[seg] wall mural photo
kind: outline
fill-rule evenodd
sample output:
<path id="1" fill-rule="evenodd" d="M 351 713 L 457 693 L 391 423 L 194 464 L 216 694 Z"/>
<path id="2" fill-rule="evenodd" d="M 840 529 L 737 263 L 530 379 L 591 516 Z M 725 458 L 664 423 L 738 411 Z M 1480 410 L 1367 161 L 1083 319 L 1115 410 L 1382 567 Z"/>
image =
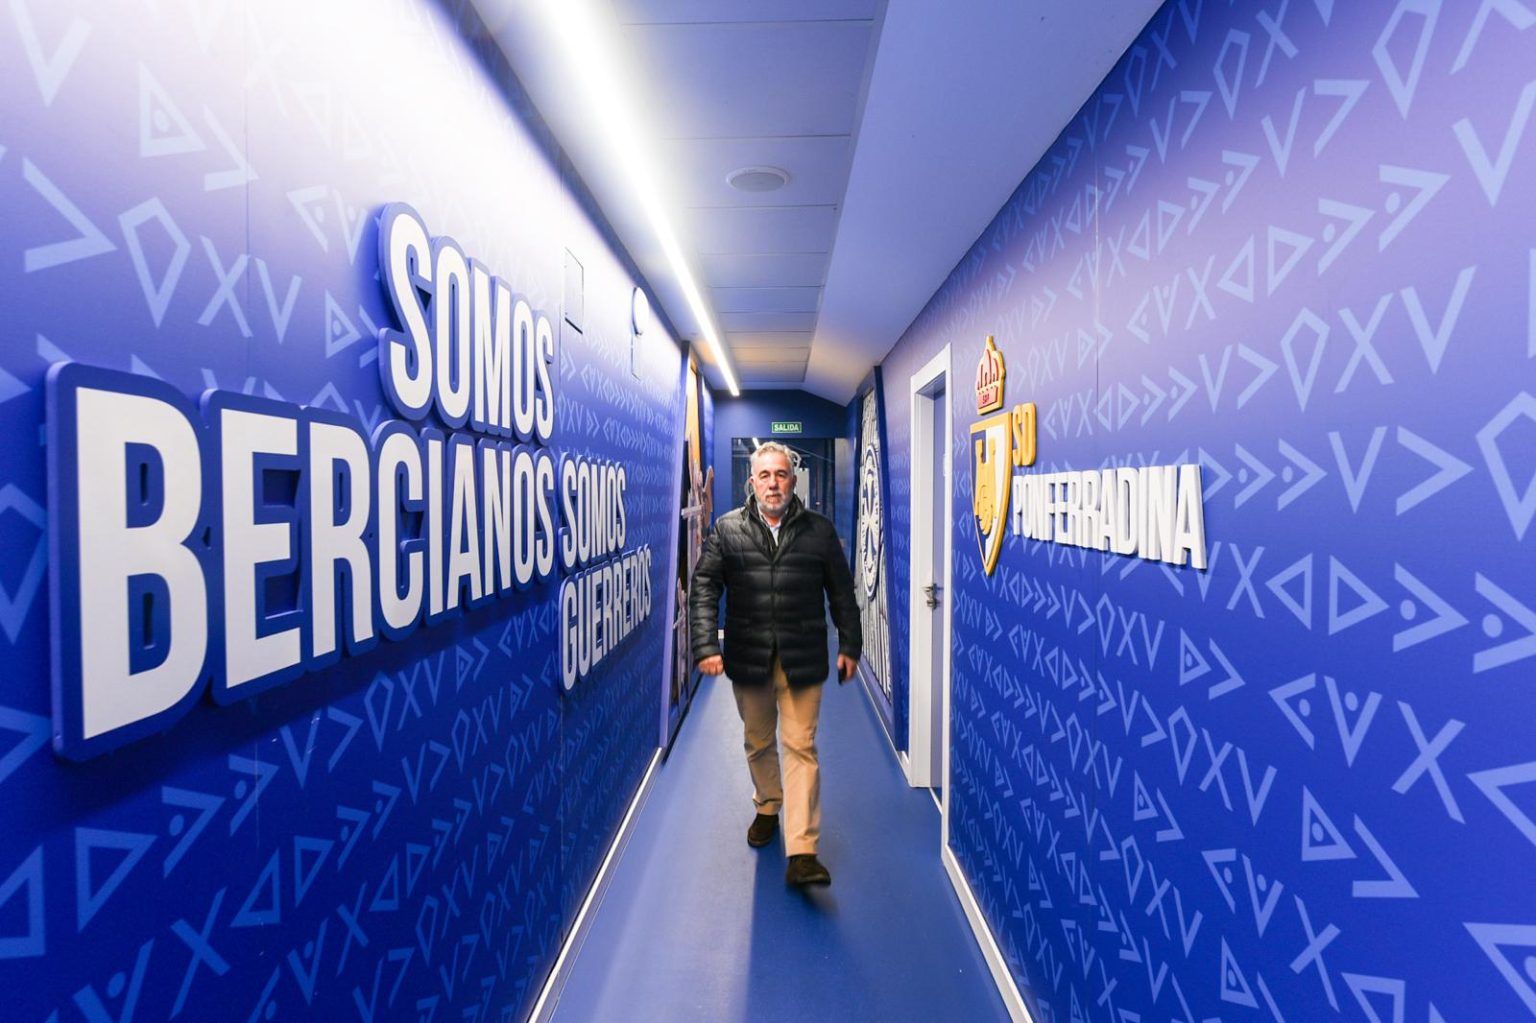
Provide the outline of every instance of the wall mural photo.
<path id="1" fill-rule="evenodd" d="M 688 589 L 706 537 L 714 518 L 713 502 L 714 468 L 709 463 L 709 438 L 706 429 L 711 411 L 710 396 L 694 361 L 689 358 L 684 369 L 684 426 L 682 442 L 682 482 L 679 502 L 677 560 L 672 646 L 673 658 L 667 697 L 668 741 L 673 738 L 700 681 L 692 651 L 687 612 Z"/>

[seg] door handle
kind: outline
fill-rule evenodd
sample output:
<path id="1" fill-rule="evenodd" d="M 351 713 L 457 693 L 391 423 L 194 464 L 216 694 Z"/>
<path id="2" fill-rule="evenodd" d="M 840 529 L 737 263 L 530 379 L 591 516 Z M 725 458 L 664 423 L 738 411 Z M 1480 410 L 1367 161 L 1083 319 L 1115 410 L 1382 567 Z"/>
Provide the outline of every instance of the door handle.
<path id="1" fill-rule="evenodd" d="M 926 603 L 929 608 L 936 608 L 940 606 L 940 601 L 938 595 L 942 588 L 937 583 L 927 585 L 924 589 L 927 599 Z"/>

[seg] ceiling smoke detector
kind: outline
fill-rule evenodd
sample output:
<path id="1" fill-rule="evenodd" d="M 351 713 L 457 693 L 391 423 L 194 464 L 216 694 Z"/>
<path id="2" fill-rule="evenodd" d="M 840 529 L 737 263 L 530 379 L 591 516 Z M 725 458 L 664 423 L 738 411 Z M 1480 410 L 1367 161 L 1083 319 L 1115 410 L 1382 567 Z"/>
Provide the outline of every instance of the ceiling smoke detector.
<path id="1" fill-rule="evenodd" d="M 762 193 L 778 190 L 788 183 L 790 176 L 787 172 L 779 168 L 767 166 L 739 168 L 726 176 L 727 183 L 737 190 L 753 193 Z"/>

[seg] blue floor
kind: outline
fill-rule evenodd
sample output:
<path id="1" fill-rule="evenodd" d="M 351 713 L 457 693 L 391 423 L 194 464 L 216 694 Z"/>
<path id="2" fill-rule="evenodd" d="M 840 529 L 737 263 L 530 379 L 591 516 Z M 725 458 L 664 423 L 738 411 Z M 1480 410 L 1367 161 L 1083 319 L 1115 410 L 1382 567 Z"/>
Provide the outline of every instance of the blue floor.
<path id="1" fill-rule="evenodd" d="M 985 1023 L 1008 1018 L 939 858 L 939 813 L 928 791 L 908 788 L 866 697 L 856 684 L 827 684 L 819 733 L 823 779 L 823 830 L 820 854 L 833 876 L 832 886 L 803 893 L 784 884 L 785 857 L 780 841 L 758 851 L 746 845 L 744 834 L 753 812 L 739 720 L 727 681 L 705 679 L 667 763 L 660 770 L 555 1009 L 557 1023 L 670 1023 L 774 1020 Z"/>

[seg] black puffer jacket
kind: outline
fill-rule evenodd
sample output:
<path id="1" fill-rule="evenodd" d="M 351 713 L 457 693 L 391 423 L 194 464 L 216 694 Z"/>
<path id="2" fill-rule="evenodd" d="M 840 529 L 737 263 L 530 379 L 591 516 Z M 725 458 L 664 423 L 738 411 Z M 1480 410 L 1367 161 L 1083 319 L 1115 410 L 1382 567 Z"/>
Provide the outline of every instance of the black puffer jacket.
<path id="1" fill-rule="evenodd" d="M 735 682 L 757 684 L 769 682 L 773 657 L 777 654 L 791 685 L 821 684 L 829 676 L 825 601 L 829 600 L 842 654 L 858 660 L 862 649 L 862 633 L 852 577 L 833 524 L 823 516 L 804 508 L 798 497 L 792 498 L 781 525 L 777 547 L 752 498 L 745 505 L 722 516 L 707 539 L 692 581 L 689 604 L 693 655 L 696 662 L 722 653 L 717 634 L 717 612 L 722 591 L 726 597 L 724 656 L 726 674 Z"/>

